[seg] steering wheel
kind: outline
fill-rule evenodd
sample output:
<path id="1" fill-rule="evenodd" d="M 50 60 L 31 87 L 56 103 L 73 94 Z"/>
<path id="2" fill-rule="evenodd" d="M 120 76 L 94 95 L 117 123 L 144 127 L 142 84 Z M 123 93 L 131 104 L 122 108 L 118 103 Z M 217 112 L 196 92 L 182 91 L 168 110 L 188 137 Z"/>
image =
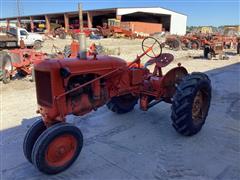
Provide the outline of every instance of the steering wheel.
<path id="1" fill-rule="evenodd" d="M 152 58 L 156 58 L 160 57 L 160 56 L 162 53 L 162 47 L 160 42 L 156 39 L 152 37 L 149 37 L 145 38 L 142 42 L 142 48 L 143 52 L 149 57 Z"/>

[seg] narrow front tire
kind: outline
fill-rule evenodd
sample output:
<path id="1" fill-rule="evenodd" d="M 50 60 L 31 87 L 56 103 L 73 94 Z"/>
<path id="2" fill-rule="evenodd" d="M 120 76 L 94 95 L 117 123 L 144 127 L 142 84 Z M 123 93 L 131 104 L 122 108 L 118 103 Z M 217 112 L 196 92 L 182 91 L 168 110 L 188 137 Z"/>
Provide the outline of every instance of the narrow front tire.
<path id="1" fill-rule="evenodd" d="M 33 147 L 35 143 L 38 138 L 46 128 L 46 127 L 42 119 L 39 119 L 29 128 L 25 136 L 23 144 L 23 151 L 26 158 L 30 163 L 32 163 L 32 159 L 31 156 Z"/>
<path id="2" fill-rule="evenodd" d="M 34 145 L 32 153 L 32 160 L 35 167 L 40 171 L 46 174 L 56 174 L 61 172 L 65 170 L 71 166 L 77 158 L 82 149 L 83 143 L 83 137 L 81 131 L 76 127 L 70 124 L 66 123 L 60 123 L 53 125 L 45 130 L 39 137 Z"/>

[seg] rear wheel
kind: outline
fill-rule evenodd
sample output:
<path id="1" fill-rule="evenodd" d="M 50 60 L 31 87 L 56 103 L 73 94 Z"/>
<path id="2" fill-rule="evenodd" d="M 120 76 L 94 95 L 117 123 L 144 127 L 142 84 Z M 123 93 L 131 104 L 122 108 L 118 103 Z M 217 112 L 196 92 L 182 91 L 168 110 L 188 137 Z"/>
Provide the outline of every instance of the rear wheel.
<path id="1" fill-rule="evenodd" d="M 181 44 L 180 40 L 176 39 L 174 40 L 173 40 L 171 44 L 171 48 L 176 51 L 180 50 Z"/>
<path id="2" fill-rule="evenodd" d="M 7 54 L 1 59 L 3 59 L 2 66 L 2 80 L 4 84 L 6 84 L 10 82 L 11 78 L 11 74 L 13 69 L 12 64 L 11 57 Z"/>
<path id="3" fill-rule="evenodd" d="M 39 137 L 35 143 L 32 152 L 32 159 L 33 163 L 38 170 L 44 173 L 49 174 L 56 174 L 65 170 L 72 165 L 72 163 L 76 160 L 78 156 L 81 151 L 83 144 L 83 137 L 81 131 L 76 127 L 72 125 L 65 123 L 58 123 L 46 129 Z"/>
<path id="4" fill-rule="evenodd" d="M 121 96 L 111 98 L 111 99 L 107 104 L 108 109 L 116 113 L 121 114 L 129 112 L 133 110 L 135 105 L 137 104 L 138 98 L 139 97 L 136 97 L 130 94 L 125 95 Z"/>
<path id="5" fill-rule="evenodd" d="M 76 33 L 72 33 L 71 35 L 72 39 L 77 40 L 78 40 L 79 35 Z"/>
<path id="6" fill-rule="evenodd" d="M 59 38 L 62 39 L 66 39 L 66 33 L 64 32 L 60 32 L 59 34 Z"/>
<path id="7" fill-rule="evenodd" d="M 204 58 L 211 60 L 212 58 L 212 51 L 210 47 L 209 46 L 205 46 L 204 49 Z"/>
<path id="8" fill-rule="evenodd" d="M 25 136 L 23 144 L 23 151 L 26 158 L 31 164 L 32 162 L 31 156 L 33 147 L 35 143 L 38 138 L 46 128 L 46 127 L 42 119 L 39 119 L 29 128 Z"/>
<path id="9" fill-rule="evenodd" d="M 207 55 L 207 59 L 212 60 L 213 56 L 213 55 L 210 51 Z"/>
<path id="10" fill-rule="evenodd" d="M 194 39 L 191 43 L 191 49 L 197 50 L 200 49 L 201 45 L 199 41 L 195 40 Z"/>
<path id="11" fill-rule="evenodd" d="M 193 73 L 190 75 L 186 76 L 177 88 L 176 93 L 173 98 L 172 111 L 171 119 L 172 117 L 172 124 L 176 131 L 183 135 L 187 136 L 191 136 L 199 132 L 204 124 L 209 110 L 211 98 L 211 83 L 207 75 L 202 73 Z"/>
<path id="12" fill-rule="evenodd" d="M 37 50 L 40 49 L 41 49 L 42 45 L 42 42 L 37 40 L 37 41 L 34 42 L 34 44 L 33 48 Z"/>
<path id="13" fill-rule="evenodd" d="M 66 45 L 64 48 L 64 49 L 63 53 L 65 58 L 69 58 L 70 57 L 72 52 L 71 51 L 71 46 L 70 45 Z"/>

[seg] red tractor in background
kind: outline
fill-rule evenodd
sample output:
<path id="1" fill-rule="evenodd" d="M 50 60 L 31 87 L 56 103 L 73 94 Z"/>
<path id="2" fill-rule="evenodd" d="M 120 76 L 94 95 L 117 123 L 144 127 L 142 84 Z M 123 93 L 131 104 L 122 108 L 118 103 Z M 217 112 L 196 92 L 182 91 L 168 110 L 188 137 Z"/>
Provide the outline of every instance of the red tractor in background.
<path id="1" fill-rule="evenodd" d="M 4 84 L 8 83 L 18 75 L 20 77 L 25 77 L 28 75 L 32 75 L 32 79 L 34 82 L 34 73 L 33 66 L 37 64 L 46 59 L 58 59 L 71 58 L 75 58 L 78 56 L 79 44 L 77 41 L 73 40 L 71 44 L 70 45 L 66 45 L 63 52 L 57 47 L 53 45 L 51 54 L 44 53 L 42 52 L 38 52 L 33 49 L 29 49 L 24 47 L 18 49 L 14 49 L 7 51 L 0 51 L 0 79 Z M 96 46 L 93 42 L 86 53 L 89 55 L 94 55 L 96 52 Z"/>
<path id="2" fill-rule="evenodd" d="M 47 174 L 55 174 L 63 171 L 69 167 L 77 158 L 83 146 L 83 136 L 80 130 L 76 127 L 66 122 L 66 115 L 71 114 L 80 116 L 90 112 L 106 104 L 109 110 L 119 114 L 127 113 L 133 110 L 135 105 L 139 103 L 141 110 L 146 111 L 158 103 L 163 102 L 172 104 L 172 115 L 171 113 L 172 124 L 176 131 L 185 136 L 191 136 L 199 132 L 204 124 L 209 110 L 211 98 L 211 84 L 210 80 L 206 74 L 198 72 L 190 74 L 180 64 L 163 75 L 162 69 L 171 63 L 174 59 L 173 54 L 162 53 L 162 46 L 156 39 L 149 37 L 143 40 L 142 45 L 143 53 L 136 58 L 133 62 L 128 63 L 122 59 L 116 57 L 95 55 L 89 56 L 85 59 L 79 58 L 74 58 L 66 60 L 62 59 L 45 60 L 39 63 L 34 67 L 35 71 L 36 90 L 38 107 L 37 113 L 41 114 L 41 118 L 32 125 L 27 132 L 24 139 L 23 148 L 24 154 L 27 160 L 31 163 L 40 171 Z M 141 58 L 146 55 L 151 58 L 143 65 L 141 62 Z M 154 66 L 153 72 L 149 71 L 150 66 Z"/>
<path id="3" fill-rule="evenodd" d="M 103 23 L 103 25 L 101 26 L 97 26 L 98 31 L 97 33 L 102 36 L 106 38 L 106 37 L 110 37 L 112 36 L 117 38 L 120 37 L 135 38 L 137 37 L 135 33 L 134 34 L 130 28 L 131 27 L 123 27 L 123 26 L 120 20 L 114 19 L 108 19 L 108 23 Z"/>
<path id="4" fill-rule="evenodd" d="M 71 35 L 71 37 L 76 40 L 77 40 L 79 36 L 80 30 L 78 29 L 69 28 L 71 29 L 67 32 Z M 92 31 L 93 33 L 93 30 L 88 28 L 84 28 L 83 31 L 85 33 L 86 37 L 89 37 L 91 33 Z"/>
<path id="5" fill-rule="evenodd" d="M 9 83 L 12 78 L 17 74 L 22 77 L 32 74 L 32 70 L 33 66 L 34 63 L 38 63 L 43 60 L 47 57 L 46 54 L 40 52 L 36 52 L 34 49 L 30 49 L 24 48 L 22 49 L 14 49 L 7 51 L 2 51 L 0 54 L 0 60 L 1 58 L 0 67 L 0 76 L 4 84 L 5 84 Z"/>
<path id="6" fill-rule="evenodd" d="M 201 48 L 201 41 L 196 37 L 191 35 L 181 36 L 173 35 L 169 35 L 166 37 L 165 44 L 169 46 L 170 49 L 177 51 L 182 49 L 184 50 L 189 49 L 193 49 L 197 50 Z"/>
<path id="7" fill-rule="evenodd" d="M 224 42 L 221 36 L 217 35 L 210 35 L 212 36 L 208 36 L 202 40 L 203 46 L 203 50 L 204 58 L 211 60 L 212 58 L 217 56 L 218 54 L 218 59 L 223 60 L 228 58 L 224 55 Z"/>

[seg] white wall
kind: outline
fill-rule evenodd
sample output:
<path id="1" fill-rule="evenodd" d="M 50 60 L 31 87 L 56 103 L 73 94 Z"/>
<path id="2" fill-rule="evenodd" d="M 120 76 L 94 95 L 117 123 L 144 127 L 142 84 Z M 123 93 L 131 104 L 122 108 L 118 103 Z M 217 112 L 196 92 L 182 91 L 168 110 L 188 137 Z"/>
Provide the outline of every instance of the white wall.
<path id="1" fill-rule="evenodd" d="M 183 35 L 186 34 L 187 16 L 182 14 L 177 13 L 169 10 L 158 7 L 154 8 L 118 8 L 117 11 L 117 15 L 124 15 L 133 13 L 137 12 L 154 13 L 159 14 L 170 15 L 171 16 L 170 29 L 170 33 L 173 34 Z"/>
<path id="2" fill-rule="evenodd" d="M 187 20 L 187 16 L 179 14 L 175 14 L 177 13 L 171 15 L 170 31 L 171 34 L 185 35 L 186 33 Z"/>

